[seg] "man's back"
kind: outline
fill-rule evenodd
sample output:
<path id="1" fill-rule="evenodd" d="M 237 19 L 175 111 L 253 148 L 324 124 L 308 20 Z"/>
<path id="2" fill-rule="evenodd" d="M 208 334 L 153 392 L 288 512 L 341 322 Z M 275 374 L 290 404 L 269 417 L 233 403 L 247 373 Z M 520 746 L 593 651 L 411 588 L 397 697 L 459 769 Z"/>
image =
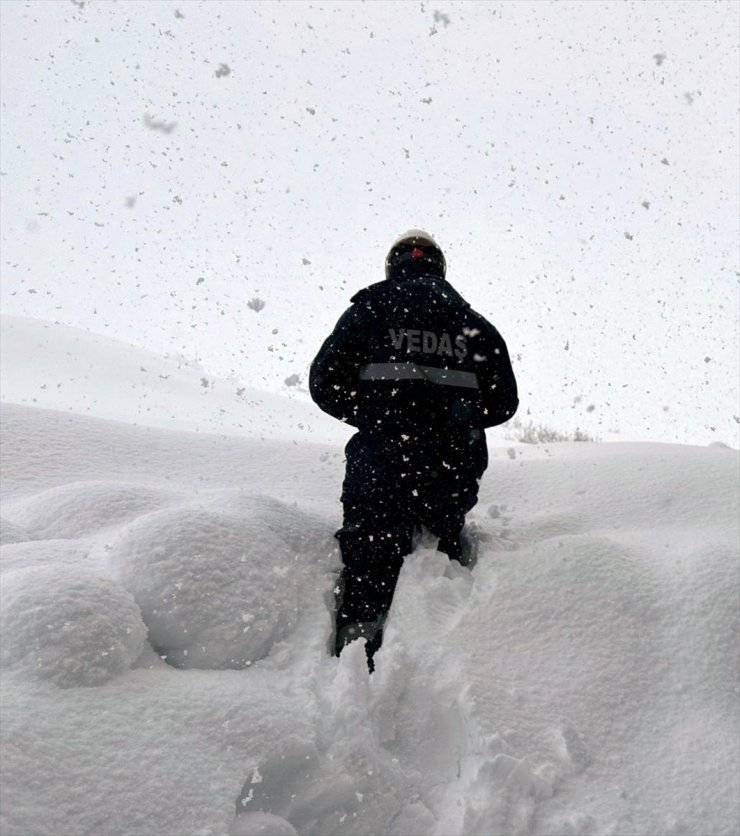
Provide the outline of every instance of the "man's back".
<path id="1" fill-rule="evenodd" d="M 506 421 L 517 409 L 517 391 L 506 348 L 497 330 L 472 308 L 448 282 L 438 277 L 422 277 L 399 281 L 378 282 L 354 295 L 352 303 L 320 350 L 312 366 L 310 381 L 312 397 L 322 409 L 368 433 L 387 436 L 468 433 Z"/>

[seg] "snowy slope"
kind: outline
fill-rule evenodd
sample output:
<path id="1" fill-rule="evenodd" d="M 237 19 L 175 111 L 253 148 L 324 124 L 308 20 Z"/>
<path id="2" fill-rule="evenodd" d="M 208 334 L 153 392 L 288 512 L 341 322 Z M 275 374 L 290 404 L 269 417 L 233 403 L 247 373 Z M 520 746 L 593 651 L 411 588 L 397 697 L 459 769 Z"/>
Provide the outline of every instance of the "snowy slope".
<path id="1" fill-rule="evenodd" d="M 7 403 L 2 410 L 3 541 L 2 552 L 2 833 L 6 835 L 329 834 L 593 836 L 715 836 L 739 833 L 740 729 L 738 722 L 738 453 L 725 448 L 650 444 L 563 444 L 544 447 L 495 448 L 470 523 L 480 554 L 472 572 L 450 563 L 425 540 L 406 561 L 375 674 L 368 676 L 361 646 L 353 644 L 338 661 L 325 653 L 331 630 L 329 606 L 339 560 L 331 534 L 338 523 L 342 456 L 337 446 L 167 431 Z"/>
<path id="2" fill-rule="evenodd" d="M 341 439 L 343 428 L 318 410 L 304 397 L 269 393 L 250 387 L 239 381 L 219 379 L 181 359 L 164 358 L 140 348 L 107 337 L 55 323 L 4 314 L 0 319 L 0 391 L 4 402 L 34 405 L 152 426 L 201 432 L 321 441 Z"/>

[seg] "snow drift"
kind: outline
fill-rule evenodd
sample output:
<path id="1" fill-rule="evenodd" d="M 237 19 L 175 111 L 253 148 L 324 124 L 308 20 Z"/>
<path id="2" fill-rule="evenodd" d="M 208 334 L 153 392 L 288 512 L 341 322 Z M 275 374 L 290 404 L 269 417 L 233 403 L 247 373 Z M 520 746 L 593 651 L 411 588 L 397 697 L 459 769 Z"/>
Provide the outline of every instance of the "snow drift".
<path id="1" fill-rule="evenodd" d="M 313 441 L 325 441 L 337 438 L 336 422 L 314 408 L 307 398 L 293 393 L 282 395 L 254 389 L 235 379 L 219 379 L 183 357 L 164 357 L 111 338 L 61 324 L 3 314 L 0 318 L 0 344 L 3 360 L 0 370 L 0 388 L 3 402 L 32 405 L 152 426 L 201 432 Z"/>

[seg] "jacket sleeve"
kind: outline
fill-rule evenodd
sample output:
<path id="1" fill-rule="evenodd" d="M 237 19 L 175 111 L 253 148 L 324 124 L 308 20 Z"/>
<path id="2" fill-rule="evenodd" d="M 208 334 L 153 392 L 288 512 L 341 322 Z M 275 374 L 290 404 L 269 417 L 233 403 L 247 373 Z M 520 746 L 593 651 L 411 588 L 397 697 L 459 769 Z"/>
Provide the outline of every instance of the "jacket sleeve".
<path id="1" fill-rule="evenodd" d="M 341 317 L 332 332 L 323 344 L 311 365 L 309 377 L 309 387 L 312 399 L 325 412 L 337 419 L 357 427 L 357 392 L 364 341 L 358 308 L 354 304 Z"/>
<path id="2" fill-rule="evenodd" d="M 495 327 L 483 319 L 483 332 L 484 338 L 483 359 L 476 371 L 482 392 L 483 420 L 483 427 L 492 427 L 508 421 L 516 412 L 519 404 L 516 380 L 512 368 L 506 344 Z"/>

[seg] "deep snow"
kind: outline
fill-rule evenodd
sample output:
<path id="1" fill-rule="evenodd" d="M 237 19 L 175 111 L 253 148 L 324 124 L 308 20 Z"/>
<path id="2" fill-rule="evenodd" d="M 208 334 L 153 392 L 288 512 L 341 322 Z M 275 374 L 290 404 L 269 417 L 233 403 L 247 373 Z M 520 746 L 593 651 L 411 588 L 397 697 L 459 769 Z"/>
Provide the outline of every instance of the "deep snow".
<path id="1" fill-rule="evenodd" d="M 341 446 L 280 438 L 281 418 L 254 421 L 278 428 L 273 439 L 172 431 L 17 404 L 2 405 L 3 546 L 0 555 L 2 611 L 2 833 L 6 836 L 323 834 L 586 836 L 713 836 L 740 833 L 740 747 L 738 645 L 738 452 L 722 447 L 625 443 L 497 446 L 492 435 L 491 464 L 469 524 L 479 555 L 472 571 L 450 562 L 425 538 L 405 562 L 375 674 L 368 676 L 361 644 L 350 645 L 339 660 L 329 657 L 331 597 L 340 561 L 334 539 L 343 464 Z M 183 386 L 184 405 L 192 403 L 190 384 Z"/>

